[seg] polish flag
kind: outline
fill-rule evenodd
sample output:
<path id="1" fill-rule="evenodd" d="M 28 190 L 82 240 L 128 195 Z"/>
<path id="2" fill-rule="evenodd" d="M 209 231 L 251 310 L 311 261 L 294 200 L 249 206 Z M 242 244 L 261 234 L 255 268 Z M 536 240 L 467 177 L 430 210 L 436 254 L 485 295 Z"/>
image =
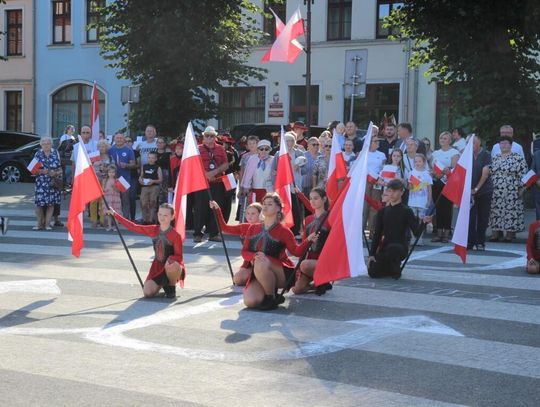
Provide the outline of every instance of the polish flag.
<path id="1" fill-rule="evenodd" d="M 280 197 L 283 203 L 284 224 L 289 228 L 293 226 L 294 224 L 292 213 L 291 186 L 294 182 L 294 178 L 291 163 L 291 159 L 287 151 L 286 140 L 285 142 L 283 125 L 281 128 L 280 148 L 278 156 L 277 170 L 275 184 L 275 190 Z"/>
<path id="2" fill-rule="evenodd" d="M 329 218 L 329 222 L 332 226 L 330 233 L 318 259 L 314 275 L 314 283 L 317 286 L 332 281 L 353 277 L 367 273 L 367 268 L 364 260 L 363 243 L 363 234 L 362 217 L 368 170 L 367 164 L 369 147 L 371 140 L 373 124 L 370 123 L 364 142 L 363 148 L 357 160 L 357 164 L 350 175 L 350 181 L 333 206 Z"/>
<path id="3" fill-rule="evenodd" d="M 96 150 L 97 151 L 95 151 L 88 153 L 88 157 L 90 160 L 90 161 L 92 164 L 98 161 L 100 161 L 101 157 L 100 152 Z"/>
<path id="4" fill-rule="evenodd" d="M 531 169 L 523 176 L 521 180 L 524 185 L 528 188 L 532 186 L 538 179 L 538 177 L 536 173 Z"/>
<path id="5" fill-rule="evenodd" d="M 28 171 L 33 175 L 36 175 L 38 171 L 38 170 L 42 168 L 42 165 L 37 158 L 34 158 L 29 164 L 27 167 Z"/>
<path id="6" fill-rule="evenodd" d="M 210 188 L 209 187 L 202 161 L 193 130 L 191 121 L 187 128 L 178 178 L 176 183 L 174 200 L 175 216 L 175 229 L 181 236 L 183 242 L 185 239 L 185 228 L 187 212 L 186 210 L 187 202 L 187 195 L 190 193 Z"/>
<path id="7" fill-rule="evenodd" d="M 436 161 L 433 166 L 433 169 L 436 174 L 440 177 L 442 177 L 444 173 L 444 168 L 440 166 Z"/>
<path id="8" fill-rule="evenodd" d="M 96 86 L 96 82 L 94 80 L 91 96 L 91 122 L 92 138 L 96 143 L 99 139 L 100 122 L 99 119 L 99 92 Z"/>
<path id="9" fill-rule="evenodd" d="M 453 171 L 451 176 L 441 193 L 452 202 L 459 207 L 459 212 L 453 236 L 451 241 L 455 244 L 454 250 L 461 259 L 463 263 L 466 263 L 469 223 L 472 173 L 473 159 L 473 144 L 474 134 L 469 140 Z"/>
<path id="10" fill-rule="evenodd" d="M 126 179 L 122 176 L 119 177 L 119 178 L 115 180 L 115 184 L 119 191 L 122 192 L 126 192 L 130 187 L 130 185 Z"/>
<path id="11" fill-rule="evenodd" d="M 328 167 L 326 190 L 330 202 L 334 202 L 337 198 L 339 194 L 338 181 L 339 180 L 347 177 L 347 171 L 346 164 L 343 157 L 339 141 L 335 131 L 332 140 L 332 144 Z"/>
<path id="12" fill-rule="evenodd" d="M 276 39 L 269 50 L 265 53 L 260 62 L 261 64 L 269 61 L 293 63 L 303 50 L 303 47 L 295 40 L 299 37 L 304 35 L 304 27 L 303 20 L 300 13 L 300 9 L 298 8 L 288 21 L 286 25 L 283 26 L 283 22 L 276 16 Z"/>
<path id="13" fill-rule="evenodd" d="M 411 174 L 409 178 L 409 183 L 415 187 L 415 188 L 419 186 L 421 184 L 421 180 L 417 177 L 415 175 Z"/>
<path id="14" fill-rule="evenodd" d="M 396 178 L 397 171 L 397 167 L 393 165 L 384 165 L 381 172 L 380 177 L 386 179 L 392 179 Z"/>
<path id="15" fill-rule="evenodd" d="M 368 182 L 373 185 L 377 184 L 378 176 L 377 174 L 372 172 L 368 172 L 367 175 L 367 182 Z"/>
<path id="16" fill-rule="evenodd" d="M 68 238 L 72 243 L 72 254 L 79 258 L 81 249 L 84 247 L 83 228 L 83 216 L 87 204 L 103 196 L 103 191 L 89 159 L 82 140 L 79 136 L 78 150 L 75 156 L 77 157 L 73 180 L 73 184 L 69 209 L 67 226 L 68 232 Z"/>
<path id="17" fill-rule="evenodd" d="M 237 185 L 236 178 L 235 180 L 234 174 L 230 173 L 232 174 L 227 174 L 221 177 L 221 179 L 225 187 L 226 191 L 230 191 L 231 190 L 236 189 Z"/>

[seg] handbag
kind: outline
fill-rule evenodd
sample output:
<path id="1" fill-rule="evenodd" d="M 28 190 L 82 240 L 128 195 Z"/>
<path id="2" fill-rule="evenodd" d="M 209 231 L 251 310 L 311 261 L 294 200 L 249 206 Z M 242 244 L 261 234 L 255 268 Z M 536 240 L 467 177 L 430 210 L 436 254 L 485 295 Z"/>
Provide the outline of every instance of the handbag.
<path id="1" fill-rule="evenodd" d="M 51 177 L 50 185 L 51 187 L 56 189 L 61 190 L 64 188 L 63 182 L 63 178 L 61 174 L 60 175 Z"/>

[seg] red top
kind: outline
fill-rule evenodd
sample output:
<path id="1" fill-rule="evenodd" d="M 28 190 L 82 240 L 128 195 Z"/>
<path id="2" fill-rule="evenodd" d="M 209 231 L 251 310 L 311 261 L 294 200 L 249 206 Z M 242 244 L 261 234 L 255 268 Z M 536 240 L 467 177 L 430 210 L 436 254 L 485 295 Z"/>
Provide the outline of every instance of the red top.
<path id="1" fill-rule="evenodd" d="M 310 213 L 314 213 L 314 210 L 308 198 L 301 192 L 296 192 L 297 196 L 305 207 Z"/>
<path id="2" fill-rule="evenodd" d="M 243 237 L 246 235 L 247 231 L 252 224 L 246 223 L 242 223 L 235 225 L 229 225 L 226 223 L 220 208 L 219 207 L 216 211 L 218 221 L 221 229 L 224 233 L 238 236 Z"/>
<path id="3" fill-rule="evenodd" d="M 203 143 L 197 147 L 199 147 L 200 154 L 203 164 L 204 170 L 208 172 L 215 169 L 223 164 L 227 163 L 228 161 L 227 155 L 225 150 L 222 145 L 217 144 L 212 148 L 206 147 Z M 213 160 L 215 167 L 213 168 L 209 168 Z M 217 174 L 216 177 L 217 178 L 220 174 Z"/>
<path id="4" fill-rule="evenodd" d="M 248 261 L 253 261 L 256 252 L 260 251 L 264 252 L 272 263 L 286 267 L 294 267 L 294 264 L 287 255 L 286 249 L 294 256 L 301 257 L 311 242 L 304 240 L 299 246 L 297 243 L 291 230 L 281 223 L 277 224 L 267 232 L 271 239 L 280 243 L 281 247 L 277 256 L 273 256 L 266 252 L 264 247 L 265 239 L 261 238 L 257 239 L 257 235 L 262 235 L 264 226 L 261 222 L 256 224 L 251 224 L 246 233 L 241 252 L 242 257 Z M 256 250 L 250 250 L 250 245 L 254 240 L 256 244 Z"/>
<path id="5" fill-rule="evenodd" d="M 312 244 L 311 249 L 308 255 L 308 259 L 318 259 L 318 258 L 330 231 L 331 227 L 330 223 L 328 221 L 328 217 L 325 212 L 320 216 L 322 217 L 326 216 L 325 223 L 324 221 L 323 227 L 325 231 L 321 229 L 319 239 L 316 243 Z M 317 231 L 316 228 L 319 225 L 313 224 L 316 219 L 315 214 L 311 214 L 305 218 L 304 222 L 303 239 L 306 240 L 308 235 Z"/>
<path id="6" fill-rule="evenodd" d="M 146 279 L 147 281 L 153 279 L 163 273 L 166 262 L 178 262 L 185 271 L 183 259 L 182 241 L 180 235 L 171 227 L 164 235 L 167 240 L 171 243 L 173 250 L 173 254 L 169 255 L 163 263 L 157 259 L 157 252 L 153 261 L 148 275 Z M 159 225 L 139 225 L 132 222 L 115 212 L 114 215 L 115 219 L 129 230 L 133 232 L 145 235 L 153 239 L 157 239 L 161 231 Z M 180 284 L 183 288 L 183 280 L 181 280 Z M 184 278 L 186 273 L 182 273 Z"/>
<path id="7" fill-rule="evenodd" d="M 535 248 L 534 240 L 534 236 L 535 232 L 539 227 L 540 229 L 540 221 L 536 221 L 530 224 L 529 229 L 528 237 L 526 245 L 527 256 L 527 260 L 531 260 L 532 259 L 536 260 L 540 260 L 540 251 Z"/>
<path id="8" fill-rule="evenodd" d="M 175 173 L 179 168 L 181 164 L 182 156 L 178 157 L 176 154 L 172 154 L 170 158 L 170 172 L 169 181 L 170 187 L 174 187 L 178 178 L 175 175 Z"/>

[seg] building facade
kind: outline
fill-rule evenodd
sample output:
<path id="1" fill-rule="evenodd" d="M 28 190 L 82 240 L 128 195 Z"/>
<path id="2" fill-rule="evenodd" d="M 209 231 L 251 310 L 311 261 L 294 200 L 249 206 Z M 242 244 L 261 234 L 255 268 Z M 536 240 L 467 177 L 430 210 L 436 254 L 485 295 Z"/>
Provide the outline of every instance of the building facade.
<path id="1" fill-rule="evenodd" d="M 33 34 L 34 2 L 30 0 L 7 0 L 5 4 L 0 3 L 0 33 L 4 33 L 0 38 L 0 55 L 7 60 L 0 60 L 0 130 L 33 132 L 35 128 L 34 121 L 34 41 Z"/>
<path id="2" fill-rule="evenodd" d="M 36 130 L 40 134 L 48 134 L 59 138 L 68 124 L 74 125 L 78 132 L 83 125 L 89 125 L 90 121 L 91 91 L 94 81 L 100 93 L 100 129 L 109 135 L 126 126 L 126 106 L 121 103 L 121 86 L 128 85 L 127 81 L 119 80 L 114 69 L 106 67 L 107 62 L 101 57 L 98 41 L 100 33 L 89 25 L 100 19 L 97 8 L 104 5 L 105 0 L 40 0 L 36 3 L 36 31 L 35 54 L 36 62 L 35 89 L 37 101 L 35 111 Z"/>
<path id="3" fill-rule="evenodd" d="M 382 19 L 402 3 L 390 0 L 315 0 L 312 5 L 311 112 L 312 125 L 326 126 L 332 120 L 348 121 L 352 118 L 361 128 L 366 128 L 371 119 L 377 124 L 384 114 L 394 114 L 397 120 L 411 122 L 416 136 L 433 138 L 440 128 L 446 128 L 448 118 L 437 117 L 438 111 L 444 112 L 444 101 L 437 101 L 437 84 L 429 84 L 422 70 L 411 70 L 408 65 L 410 55 L 409 44 L 392 41 L 387 38 L 390 33 L 382 24 Z M 248 87 L 226 88 L 219 97 L 224 113 L 217 124 L 223 130 L 240 123 L 255 122 L 284 123 L 306 119 L 305 77 L 306 67 L 306 56 L 303 52 L 293 64 L 271 62 L 261 65 L 259 61 L 272 44 L 268 43 L 254 49 L 248 62 L 252 66 L 262 66 L 268 70 L 267 77 L 264 81 L 252 81 Z M 273 5 L 274 9 L 285 23 L 300 4 L 301 16 L 306 18 L 306 5 L 301 1 L 286 1 L 284 5 Z M 261 15 L 258 22 L 271 35 L 274 29 L 274 18 L 267 20 Z"/>

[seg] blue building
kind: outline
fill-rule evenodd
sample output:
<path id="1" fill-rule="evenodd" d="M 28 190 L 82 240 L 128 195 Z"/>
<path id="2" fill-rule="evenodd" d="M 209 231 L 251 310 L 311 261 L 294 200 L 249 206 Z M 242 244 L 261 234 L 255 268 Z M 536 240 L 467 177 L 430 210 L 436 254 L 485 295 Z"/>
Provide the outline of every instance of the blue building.
<path id="1" fill-rule="evenodd" d="M 99 54 L 100 48 L 98 43 L 99 33 L 96 29 L 88 29 L 88 25 L 97 19 L 96 7 L 102 6 L 106 0 L 41 0 L 35 2 L 36 11 L 35 42 L 35 120 L 37 133 L 60 137 L 66 125 L 73 124 L 79 132 L 81 126 L 90 124 L 91 91 L 94 80 L 100 92 L 100 129 L 109 135 L 126 126 L 125 114 L 128 108 L 121 103 L 121 87 L 129 84 L 128 81 L 120 80 L 116 77 L 116 71 L 106 67 L 107 62 Z"/>

